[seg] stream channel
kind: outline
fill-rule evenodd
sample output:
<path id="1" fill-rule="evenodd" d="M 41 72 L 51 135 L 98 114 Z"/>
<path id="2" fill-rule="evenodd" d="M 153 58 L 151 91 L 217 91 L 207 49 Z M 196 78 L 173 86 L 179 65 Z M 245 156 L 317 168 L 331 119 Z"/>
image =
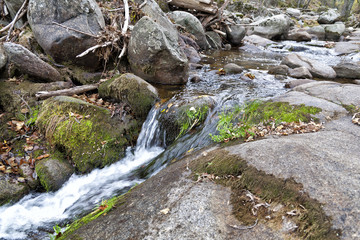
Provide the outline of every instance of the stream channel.
<path id="1" fill-rule="evenodd" d="M 102 169 L 96 169 L 86 175 L 73 175 L 58 192 L 40 193 L 32 193 L 26 196 L 18 202 L 0 207 L 0 239 L 49 239 L 48 234 L 56 224 L 63 226 L 81 217 L 90 211 L 103 200 L 126 192 L 133 186 L 140 183 L 158 172 L 174 159 L 182 156 L 190 149 L 198 150 L 213 143 L 208 135 L 216 132 L 217 114 L 236 105 L 240 105 L 250 99 L 267 99 L 289 91 L 283 86 L 293 78 L 287 77 L 278 78 L 267 73 L 268 66 L 279 65 L 284 55 L 296 52 L 307 57 L 324 62 L 331 66 L 335 65 L 345 57 L 336 56 L 334 50 L 323 47 L 324 42 L 299 43 L 287 41 L 270 45 L 265 49 L 248 45 L 229 51 L 217 51 L 208 53 L 202 60 L 202 69 L 190 71 L 190 76 L 196 74 L 203 80 L 198 83 L 189 82 L 180 89 L 160 89 L 162 97 L 172 96 L 168 101 L 175 102 L 200 96 L 207 95 L 212 97 L 216 104 L 200 129 L 179 139 L 170 146 L 163 146 L 164 139 L 166 132 L 159 132 L 159 123 L 157 119 L 161 108 L 154 107 L 149 114 L 140 134 L 135 148 L 128 148 L 126 157 L 113 164 Z M 241 74 L 217 75 L 218 70 L 228 63 L 235 63 L 248 69 Z M 346 57 L 358 61 L 360 55 L 356 54 L 356 55 Z M 255 76 L 253 80 L 243 75 L 248 72 Z"/>

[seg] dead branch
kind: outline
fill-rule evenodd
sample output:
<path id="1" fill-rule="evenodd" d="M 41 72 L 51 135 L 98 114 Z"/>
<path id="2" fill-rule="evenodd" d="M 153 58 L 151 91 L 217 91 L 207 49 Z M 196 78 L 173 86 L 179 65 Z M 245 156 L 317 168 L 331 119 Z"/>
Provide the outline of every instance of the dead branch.
<path id="1" fill-rule="evenodd" d="M 194 9 L 198 11 L 204 12 L 212 14 L 214 14 L 218 11 L 217 6 L 209 4 L 213 1 L 195 0 L 172 0 L 168 2 L 170 4 L 178 7 L 190 9 Z"/>
<path id="2" fill-rule="evenodd" d="M 8 36 L 10 36 L 9 32 L 10 33 L 11 33 L 14 26 L 17 21 L 26 13 L 26 9 L 24 9 L 27 3 L 27 0 L 24 1 L 24 2 L 14 17 L 11 23 L 10 23 L 6 26 L 0 30 L 0 33 L 4 32 L 8 30 L 9 30 Z M 7 36 L 6 41 L 8 38 Z"/>
<path id="3" fill-rule="evenodd" d="M 120 59 L 124 56 L 126 52 L 127 46 L 126 42 L 125 41 L 121 52 L 118 58 Z"/>
<path id="4" fill-rule="evenodd" d="M 91 37 L 95 38 L 98 36 L 88 33 L 84 32 L 80 30 L 75 29 L 71 27 L 66 26 L 59 23 L 53 21 L 52 24 L 54 24 L 64 28 L 68 30 L 72 30 L 72 31 L 80 33 Z"/>
<path id="5" fill-rule="evenodd" d="M 221 22 L 223 17 L 223 12 L 225 8 L 226 8 L 230 1 L 231 0 L 225 0 L 225 1 L 221 7 L 219 9 L 216 14 L 213 18 L 207 18 L 206 20 L 207 22 L 203 21 L 205 22 L 203 24 L 204 28 L 206 28 L 217 22 Z"/>
<path id="6" fill-rule="evenodd" d="M 79 58 L 84 56 L 90 53 L 90 52 L 94 52 L 95 50 L 99 48 L 106 47 L 112 44 L 114 42 L 109 42 L 111 41 L 107 42 L 106 42 L 103 44 L 96 45 L 87 49 L 87 50 L 76 56 L 76 58 Z M 117 39 L 113 40 L 115 41 L 119 40 Z"/>
<path id="7" fill-rule="evenodd" d="M 36 93 L 35 96 L 40 99 L 44 99 L 55 96 L 71 96 L 75 94 L 78 94 L 86 92 L 97 89 L 99 85 L 100 84 L 90 84 L 92 85 L 88 85 L 78 86 L 73 88 L 65 89 L 54 91 L 46 92 L 48 91 L 40 92 Z"/>
<path id="8" fill-rule="evenodd" d="M 125 12 L 125 17 L 124 24 L 121 34 L 122 32 L 123 37 L 126 33 L 128 28 L 130 16 L 129 13 L 129 7 L 128 2 L 127 0 L 123 0 L 124 4 Z"/>

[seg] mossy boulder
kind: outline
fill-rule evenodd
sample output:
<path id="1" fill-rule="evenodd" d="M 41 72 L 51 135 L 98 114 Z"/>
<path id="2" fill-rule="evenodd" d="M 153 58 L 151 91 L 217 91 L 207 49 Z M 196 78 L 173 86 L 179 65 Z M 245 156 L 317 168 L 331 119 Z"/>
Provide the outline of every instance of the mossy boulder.
<path id="1" fill-rule="evenodd" d="M 144 80 L 131 73 L 127 73 L 120 76 L 115 77 L 107 81 L 100 85 L 99 89 L 99 93 L 101 97 L 105 98 L 109 98 L 114 100 L 128 104 L 133 111 L 136 116 L 141 119 L 146 119 L 148 113 L 158 98 L 158 94 L 156 89 L 152 85 L 148 83 Z"/>
<path id="2" fill-rule="evenodd" d="M 88 103 L 71 97 L 60 96 L 48 99 L 44 102 L 39 114 L 36 124 L 46 137 L 51 144 L 66 153 L 67 156 L 71 158 L 77 170 L 83 173 L 88 172 L 97 167 L 103 167 L 116 161 L 123 157 L 126 147 L 134 143 L 140 129 L 140 125 L 132 118 L 128 115 L 122 121 L 116 117 L 112 118 L 109 110 Z"/>
<path id="3" fill-rule="evenodd" d="M 201 95 L 203 96 L 192 97 L 188 99 L 178 100 L 171 101 L 160 107 L 161 108 L 159 118 L 160 125 L 162 129 L 161 130 L 166 132 L 165 143 L 167 145 L 169 145 L 177 139 L 196 127 L 201 127 L 211 109 L 213 109 L 215 105 L 215 102 L 213 98 L 207 95 Z"/>
<path id="4" fill-rule="evenodd" d="M 16 201 L 28 193 L 29 189 L 27 185 L 26 184 L 16 183 L 12 183 L 7 179 L 3 173 L 0 173 L 0 206 L 4 204 L 8 203 L 12 201 Z"/>
<path id="5" fill-rule="evenodd" d="M 55 191 L 61 188 L 61 187 L 70 177 L 74 173 L 74 169 L 72 165 L 63 159 L 55 157 L 44 159 L 36 163 L 36 167 L 35 167 L 37 175 L 40 180 L 41 184 L 45 189 L 47 191 Z"/>

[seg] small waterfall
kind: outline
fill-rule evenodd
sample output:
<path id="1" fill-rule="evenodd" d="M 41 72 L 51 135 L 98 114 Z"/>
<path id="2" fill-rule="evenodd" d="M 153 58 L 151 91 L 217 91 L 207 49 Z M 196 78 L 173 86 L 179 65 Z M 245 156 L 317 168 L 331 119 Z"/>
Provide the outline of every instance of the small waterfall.
<path id="1" fill-rule="evenodd" d="M 98 203 L 105 199 L 109 199 L 116 194 L 120 194 L 132 186 L 143 181 L 133 176 L 133 171 L 149 162 L 164 151 L 157 139 L 159 139 L 158 122 L 156 118 L 157 111 L 154 107 L 149 114 L 147 119 L 144 123 L 135 150 L 127 149 L 126 157 L 116 163 L 101 169 L 96 169 L 86 175 L 74 175 L 65 183 L 61 189 L 56 192 L 52 192 L 39 194 L 30 194 L 26 196 L 18 202 L 12 205 L 7 205 L 0 207 L 0 239 L 30 239 L 29 234 L 38 234 L 38 227 L 51 229 L 56 224 L 65 220 L 70 220 L 85 211 L 89 211 Z"/>

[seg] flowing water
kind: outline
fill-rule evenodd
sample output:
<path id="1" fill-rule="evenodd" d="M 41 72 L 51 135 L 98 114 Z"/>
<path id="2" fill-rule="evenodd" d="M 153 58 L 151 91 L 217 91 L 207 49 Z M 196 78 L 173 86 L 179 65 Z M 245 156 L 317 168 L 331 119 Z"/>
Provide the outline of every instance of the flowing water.
<path id="1" fill-rule="evenodd" d="M 279 64 L 283 55 L 288 54 L 291 48 L 293 53 L 297 48 L 302 54 L 310 55 L 314 58 L 325 58 L 329 65 L 335 65 L 340 59 L 330 50 L 315 46 L 310 46 L 299 43 L 289 42 L 285 42 L 270 46 L 267 50 L 242 47 L 242 50 L 228 51 L 216 51 L 204 58 L 204 67 L 200 70 L 193 71 L 192 74 L 196 74 L 203 79 L 198 83 L 189 83 L 180 90 L 175 90 L 171 93 L 176 93 L 169 101 L 175 102 L 179 100 L 204 95 L 212 97 L 217 106 L 210 112 L 201 129 L 197 129 L 195 133 L 185 135 L 170 146 L 163 146 L 165 132 L 161 132 L 158 124 L 159 109 L 153 108 L 150 112 L 139 136 L 136 148 L 128 148 L 126 157 L 116 163 L 102 169 L 96 169 L 84 176 L 73 175 L 58 192 L 42 193 L 33 193 L 26 196 L 17 203 L 0 207 L 0 239 L 47 239 L 46 231 L 51 231 L 52 227 L 57 224 L 71 221 L 94 208 L 102 200 L 126 192 L 129 188 L 151 176 L 159 171 L 175 158 L 179 158 L 191 149 L 197 150 L 212 143 L 208 133 L 216 133 L 217 113 L 250 99 L 265 99 L 285 92 L 284 84 L 292 78 L 286 78 L 278 81 L 273 75 L 268 75 L 266 69 L 270 66 Z M 244 73 L 222 76 L 217 74 L 218 69 L 230 61 L 249 68 L 248 72 L 253 75 L 255 79 L 244 77 Z"/>

